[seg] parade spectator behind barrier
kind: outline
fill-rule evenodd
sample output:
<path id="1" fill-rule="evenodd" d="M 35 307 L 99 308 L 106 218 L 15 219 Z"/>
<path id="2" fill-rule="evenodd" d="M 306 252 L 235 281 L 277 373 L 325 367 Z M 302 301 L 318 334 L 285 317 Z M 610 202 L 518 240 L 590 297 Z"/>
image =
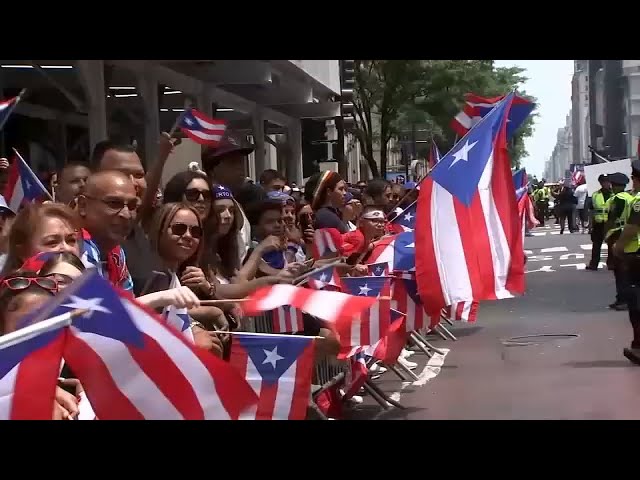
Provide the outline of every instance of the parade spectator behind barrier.
<path id="1" fill-rule="evenodd" d="M 0 327 L 3 335 L 17 330 L 23 317 L 39 308 L 58 292 L 58 285 L 54 279 L 40 276 L 34 272 L 20 270 L 0 280 Z M 52 420 L 68 420 L 75 419 L 78 414 L 78 401 L 75 396 L 56 386 L 55 400 L 52 409 Z"/>
<path id="2" fill-rule="evenodd" d="M 203 151 L 201 158 L 204 172 L 209 176 L 212 183 L 224 186 L 232 192 L 241 206 L 238 210 L 239 216 L 243 218 L 238 235 L 239 256 L 238 263 L 242 263 L 245 258 L 251 238 L 250 226 L 243 209 L 252 202 L 252 196 L 263 194 L 263 190 L 256 185 L 247 184 L 245 174 L 245 157 L 255 150 L 250 146 L 244 145 L 228 131 L 216 147 L 209 148 Z"/>
<path id="3" fill-rule="evenodd" d="M 307 224 L 303 232 L 297 221 L 295 200 L 290 196 L 283 192 L 277 191 L 269 191 L 267 197 L 272 201 L 280 202 L 282 206 L 282 214 L 285 227 L 285 233 L 287 244 L 286 256 L 289 263 L 294 262 L 304 262 L 307 257 L 307 246 L 313 242 L 314 229 L 311 224 Z"/>
<path id="4" fill-rule="evenodd" d="M 77 213 L 65 205 L 54 203 L 46 204 L 28 204 L 20 211 L 13 222 L 9 236 L 9 251 L 4 268 L 0 276 L 4 276 L 16 270 L 23 264 L 25 260 L 41 252 L 69 252 L 80 256 L 80 235 L 81 221 Z"/>
<path id="5" fill-rule="evenodd" d="M 385 213 L 389 213 L 390 209 L 394 207 L 392 200 L 393 195 L 391 183 L 386 180 L 379 178 L 369 180 L 364 192 L 365 200 L 365 204 L 380 206 L 384 208 Z"/>
<path id="6" fill-rule="evenodd" d="M 91 176 L 87 182 L 85 193 L 78 197 L 78 212 L 82 218 L 83 228 L 83 259 L 98 269 L 101 275 L 109 280 L 112 284 L 125 290 L 133 292 L 133 282 L 128 270 L 125 252 L 121 246 L 132 230 L 136 221 L 137 212 L 140 202 L 134 186 L 129 177 L 118 171 L 101 171 Z"/>
<path id="7" fill-rule="evenodd" d="M 263 188 L 266 193 L 273 192 L 282 192 L 285 188 L 287 182 L 285 177 L 281 173 L 276 170 L 272 169 L 267 169 L 262 172 L 259 179 L 260 186 Z"/>
<path id="8" fill-rule="evenodd" d="M 208 281 L 199 265 L 202 252 L 203 227 L 197 211 L 187 204 L 177 203 L 166 203 L 156 211 L 149 225 L 149 238 L 152 246 L 158 253 L 173 277 L 171 284 L 175 290 L 180 290 L 180 286 L 186 286 L 204 298 L 214 298 L 215 286 Z M 193 294 L 188 305 L 176 305 L 177 308 L 186 307 L 190 316 L 198 323 L 191 325 L 196 345 L 211 351 L 218 356 L 222 356 L 222 345 L 216 335 L 207 331 L 205 325 L 210 326 L 213 331 L 220 323 L 218 318 L 222 316 L 222 311 L 215 307 L 201 307 L 198 297 Z"/>
<path id="9" fill-rule="evenodd" d="M 314 228 L 318 229 L 323 228 L 335 228 L 341 233 L 346 233 L 348 230 L 342 219 L 340 209 L 345 205 L 346 183 L 338 173 L 331 171 L 326 171 L 312 175 L 305 185 L 305 199 L 311 206 L 315 215 L 315 221 Z"/>
<path id="10" fill-rule="evenodd" d="M 360 204 L 359 200 L 355 198 L 353 194 L 348 191 L 345 196 L 345 205 L 341 208 L 342 220 L 346 225 L 349 231 L 355 231 L 357 228 L 355 222 L 357 222 L 357 212 L 358 208 L 357 205 Z"/>
<path id="11" fill-rule="evenodd" d="M 3 270 L 8 256 L 9 248 L 9 237 L 12 225 L 15 218 L 15 212 L 8 206 L 4 197 L 0 194 L 0 272 Z"/>
<path id="12" fill-rule="evenodd" d="M 212 213 L 205 232 L 208 244 L 204 253 L 202 267 L 209 281 L 215 285 L 217 299 L 237 299 L 245 297 L 256 289 L 283 281 L 277 277 L 254 278 L 263 254 L 273 250 L 282 248 L 280 238 L 269 238 L 259 244 L 256 248 L 247 258 L 246 262 L 241 266 L 238 253 L 240 248 L 238 244 L 239 238 L 238 233 L 242 227 L 244 221 L 239 206 L 230 190 L 220 185 L 212 185 L 213 194 Z M 223 310 L 231 315 L 237 304 L 231 302 L 222 306 Z"/>
<path id="13" fill-rule="evenodd" d="M 154 161 L 150 170 L 145 175 L 145 170 L 135 146 L 110 140 L 98 143 L 95 147 L 91 159 L 96 171 L 114 170 L 118 171 L 130 178 L 135 187 L 135 191 L 140 203 L 132 229 L 125 239 L 120 243 L 129 260 L 128 268 L 131 275 L 135 294 L 140 295 L 150 279 L 151 272 L 158 271 L 161 262 L 151 247 L 143 229 L 148 224 L 157 204 L 156 194 L 161 182 L 164 166 L 170 154 L 173 150 L 176 139 L 171 139 L 166 132 L 159 136 L 159 149 L 158 158 Z"/>
<path id="14" fill-rule="evenodd" d="M 271 238 L 278 248 L 263 252 L 259 270 L 262 274 L 267 275 L 279 276 L 285 278 L 292 278 L 296 276 L 301 267 L 301 263 L 306 258 L 303 251 L 297 246 L 298 250 L 292 255 L 292 262 L 287 255 L 287 233 L 283 217 L 281 200 L 270 199 L 252 206 L 247 211 L 248 217 L 252 224 L 252 231 L 254 235 L 251 254 L 257 249 L 262 242 L 269 242 Z"/>
<path id="15" fill-rule="evenodd" d="M 178 173 L 171 178 L 165 186 L 164 195 L 164 203 L 170 203 L 183 202 L 193 207 L 197 212 L 202 223 L 205 224 L 211 213 L 212 195 L 208 177 L 204 173 L 192 171 L 186 171 Z"/>
<path id="16" fill-rule="evenodd" d="M 83 193 L 87 180 L 92 171 L 85 165 L 76 163 L 68 163 L 57 173 L 57 183 L 54 189 L 55 197 L 55 201 L 70 206 L 74 209 L 77 196 Z"/>
<path id="17" fill-rule="evenodd" d="M 358 257 L 355 263 L 352 258 L 352 264 L 356 263 L 353 273 L 355 275 L 365 276 L 369 274 L 366 259 L 370 254 L 376 241 L 380 239 L 384 234 L 386 219 L 382 206 L 366 205 L 358 223 L 358 229 L 353 234 L 355 239 L 351 242 L 363 246 L 355 251 Z M 355 237 L 355 233 L 360 236 Z"/>

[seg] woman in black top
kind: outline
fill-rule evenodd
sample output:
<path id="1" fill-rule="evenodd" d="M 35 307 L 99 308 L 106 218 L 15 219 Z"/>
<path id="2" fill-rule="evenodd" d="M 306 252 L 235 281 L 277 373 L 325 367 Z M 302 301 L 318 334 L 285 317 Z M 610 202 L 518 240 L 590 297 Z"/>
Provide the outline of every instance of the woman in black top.
<path id="1" fill-rule="evenodd" d="M 575 229 L 575 224 L 573 216 L 573 211 L 576 205 L 577 201 L 574 195 L 573 189 L 569 185 L 565 184 L 555 198 L 557 205 L 558 218 L 560 225 L 560 234 L 563 234 L 565 226 L 565 220 L 567 221 L 570 233 L 573 233 Z"/>
<path id="2" fill-rule="evenodd" d="M 323 228 L 335 228 L 342 234 L 349 232 L 347 225 L 342 221 L 340 210 L 345 204 L 345 197 L 347 190 L 345 182 L 338 173 L 331 171 L 326 171 L 315 174 L 309 179 L 305 185 L 305 198 L 312 208 L 315 214 L 314 228 L 318 229 Z"/>

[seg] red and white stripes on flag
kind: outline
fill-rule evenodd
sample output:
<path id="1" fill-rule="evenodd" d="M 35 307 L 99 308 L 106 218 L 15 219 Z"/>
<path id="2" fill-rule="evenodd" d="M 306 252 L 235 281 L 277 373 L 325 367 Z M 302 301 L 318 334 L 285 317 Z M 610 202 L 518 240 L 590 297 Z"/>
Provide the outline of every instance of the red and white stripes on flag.
<path id="1" fill-rule="evenodd" d="M 284 305 L 288 305 L 328 322 L 333 323 L 343 319 L 349 321 L 371 307 L 377 300 L 371 297 L 360 297 L 337 292 L 322 290 L 316 290 L 280 284 L 259 289 L 250 295 L 242 305 L 242 309 L 245 315 L 250 316 L 255 315 L 261 312 L 273 310 Z"/>
<path id="2" fill-rule="evenodd" d="M 343 241 L 342 236 L 338 230 L 333 228 L 329 228 L 325 229 L 316 229 L 314 232 L 314 236 L 312 244 L 312 252 L 315 259 L 319 259 L 325 256 L 333 253 L 337 253 L 340 251 Z"/>
<path id="3" fill-rule="evenodd" d="M 477 321 L 478 306 L 478 302 L 460 302 L 453 305 L 448 306 L 442 309 L 442 315 L 446 318 L 452 321 L 458 321 L 470 323 Z"/>
<path id="4" fill-rule="evenodd" d="M 279 334 L 282 333 L 295 333 L 304 331 L 303 312 L 287 305 L 280 306 L 272 311 L 272 327 L 273 333 Z"/>
<path id="5" fill-rule="evenodd" d="M 191 139 L 200 144 L 214 146 L 218 144 L 224 135 L 227 127 L 227 122 L 224 120 L 211 118 L 196 109 L 192 108 L 184 112 L 179 125 L 180 129 Z"/>

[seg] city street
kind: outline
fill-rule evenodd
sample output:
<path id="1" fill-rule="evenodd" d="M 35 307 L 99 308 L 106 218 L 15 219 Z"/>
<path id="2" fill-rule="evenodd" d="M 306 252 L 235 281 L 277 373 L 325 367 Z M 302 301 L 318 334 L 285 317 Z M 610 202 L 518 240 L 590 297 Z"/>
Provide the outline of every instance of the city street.
<path id="1" fill-rule="evenodd" d="M 481 304 L 478 322 L 470 325 L 456 325 L 450 329 L 458 338 L 457 342 L 434 339 L 435 346 L 448 349 L 444 357 L 437 355 L 427 363 L 425 354 L 417 353 L 409 358 L 419 364 L 415 371 L 420 381 L 402 383 L 393 373 L 385 372 L 376 383 L 408 409 L 384 411 L 368 397 L 350 413 L 350 418 L 403 419 L 640 419 L 640 370 L 622 356 L 622 349 L 630 345 L 631 333 L 627 313 L 609 310 L 606 306 L 614 300 L 614 282 L 612 273 L 603 268 L 596 272 L 584 270 L 589 261 L 591 245 L 588 234 L 560 234 L 557 227 L 549 224 L 533 231 L 534 236 L 526 238 L 525 245 L 529 259 L 527 266 L 527 291 L 524 297 Z M 513 338 L 535 335 L 558 335 L 545 337 Z M 606 248 L 601 261 L 606 262 Z"/>

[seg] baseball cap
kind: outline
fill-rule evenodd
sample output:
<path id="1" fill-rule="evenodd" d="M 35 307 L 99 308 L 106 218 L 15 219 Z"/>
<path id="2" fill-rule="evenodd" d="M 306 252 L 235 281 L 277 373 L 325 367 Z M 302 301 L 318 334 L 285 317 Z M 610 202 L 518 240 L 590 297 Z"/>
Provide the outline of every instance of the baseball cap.
<path id="1" fill-rule="evenodd" d="M 208 170 L 210 166 L 214 166 L 224 157 L 234 153 L 239 153 L 242 155 L 248 155 L 254 151 L 254 147 L 242 142 L 237 136 L 227 133 L 215 147 L 210 147 L 204 150 L 202 154 L 202 159 L 205 170 Z"/>
<path id="2" fill-rule="evenodd" d="M 274 200 L 282 202 L 283 204 L 289 202 L 295 203 L 295 200 L 289 195 L 283 192 L 279 191 L 271 191 L 267 193 L 267 198 L 270 200 Z"/>
<path id="3" fill-rule="evenodd" d="M 607 181 L 608 179 L 608 174 L 602 174 L 597 178 L 598 182 Z"/>

